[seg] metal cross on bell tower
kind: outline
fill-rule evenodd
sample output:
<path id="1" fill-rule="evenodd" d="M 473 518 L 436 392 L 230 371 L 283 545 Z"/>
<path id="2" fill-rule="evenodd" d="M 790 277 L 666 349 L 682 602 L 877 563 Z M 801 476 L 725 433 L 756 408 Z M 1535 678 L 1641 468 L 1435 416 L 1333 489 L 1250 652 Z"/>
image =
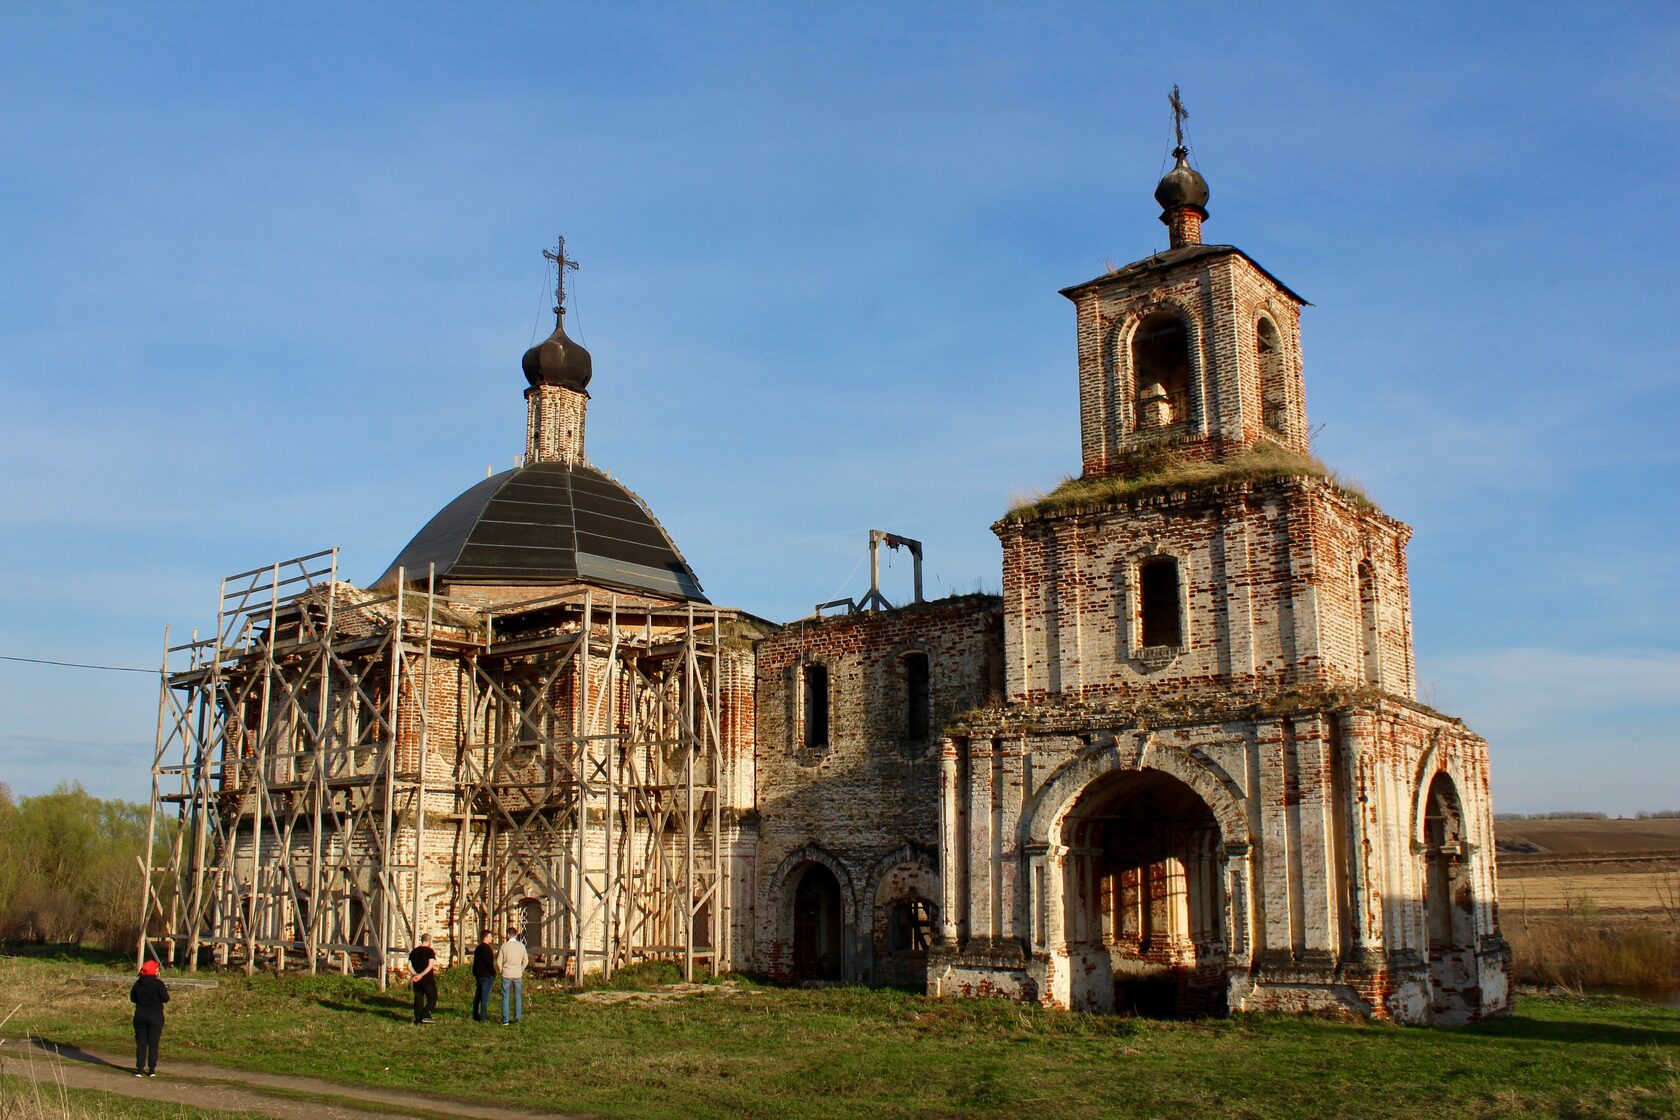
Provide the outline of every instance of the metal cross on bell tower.
<path id="1" fill-rule="evenodd" d="M 564 236 L 557 236 L 557 248 L 553 251 L 543 250 L 543 257 L 556 263 L 556 284 L 554 313 L 559 316 L 564 314 L 564 291 L 566 271 L 580 269 L 580 263 L 566 256 Z"/>

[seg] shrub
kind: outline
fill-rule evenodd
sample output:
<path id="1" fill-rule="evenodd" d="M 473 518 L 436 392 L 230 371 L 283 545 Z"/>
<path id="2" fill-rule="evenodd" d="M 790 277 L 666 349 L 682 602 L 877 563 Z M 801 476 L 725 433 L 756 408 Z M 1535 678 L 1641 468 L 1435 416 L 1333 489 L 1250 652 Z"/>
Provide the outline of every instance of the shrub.
<path id="1" fill-rule="evenodd" d="M 1513 978 L 1519 983 L 1544 987 L 1559 986 L 1570 989 L 1665 992 L 1680 988 L 1680 938 L 1674 931 L 1653 925 L 1619 928 L 1603 925 L 1588 907 L 1573 913 L 1507 924 L 1505 932 L 1513 952 Z"/>
<path id="2" fill-rule="evenodd" d="M 50 793 L 13 801 L 8 790 L 0 785 L 0 938 L 72 944 L 87 942 L 109 946 L 132 946 L 138 939 L 141 886 L 140 860 L 145 854 L 147 807 L 136 803 L 93 798 L 78 784 L 67 784 Z"/>

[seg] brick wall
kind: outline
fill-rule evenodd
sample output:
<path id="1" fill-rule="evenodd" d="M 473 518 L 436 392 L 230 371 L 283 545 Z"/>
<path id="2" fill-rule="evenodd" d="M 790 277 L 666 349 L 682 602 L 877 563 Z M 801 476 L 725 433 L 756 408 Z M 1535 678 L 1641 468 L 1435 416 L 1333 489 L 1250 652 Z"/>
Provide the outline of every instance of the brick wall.
<path id="1" fill-rule="evenodd" d="M 1001 521 L 994 528 L 1002 541 L 1008 698 L 1015 703 L 1065 702 L 1102 703 L 1182 698 L 1211 690 L 1272 690 L 1293 684 L 1375 684 L 1407 698 L 1415 691 L 1405 547 L 1410 529 L 1356 503 L 1322 480 L 1302 478 L 1137 499 L 1105 508 Z M 1143 646 L 1140 567 L 1161 556 L 1178 562 L 1182 643 L 1170 650 Z M 1371 571 L 1376 603 L 1370 612 L 1362 605 L 1359 565 Z M 1368 674 L 1367 641 L 1373 641 L 1380 661 L 1375 681 Z"/>
<path id="2" fill-rule="evenodd" d="M 794 978 L 790 896 L 804 867 L 817 861 L 831 868 L 841 885 L 848 922 L 844 978 L 863 981 L 899 967 L 878 944 L 886 928 L 877 918 L 897 895 L 907 893 L 936 906 L 938 756 L 932 741 L 945 721 L 960 712 L 997 696 L 1001 683 L 1000 608 L 993 596 L 969 596 L 886 611 L 796 622 L 758 644 L 756 666 L 758 845 L 754 968 L 773 977 Z M 824 749 L 807 748 L 801 736 L 801 666 L 814 663 L 827 667 L 830 694 L 828 743 Z M 928 657 L 930 737 L 920 741 L 906 740 L 904 654 L 921 652 Z"/>
<path id="3" fill-rule="evenodd" d="M 1085 709 L 1005 708 L 998 722 L 975 721 L 950 740 L 943 752 L 944 938 L 931 966 L 930 991 L 949 994 L 991 991 L 1072 1008 L 1112 1010 L 1121 943 L 1099 951 L 1090 945 L 1093 906 L 1084 843 L 1065 831 L 1085 796 L 1159 773 L 1187 786 L 1208 806 L 1218 824 L 1220 869 L 1202 888 L 1217 900 L 1217 932 L 1182 969 L 1206 999 L 1208 975 L 1231 1009 L 1306 1010 L 1336 1008 L 1405 1021 L 1459 1021 L 1508 1009 L 1504 945 L 1499 936 L 1486 744 L 1458 723 L 1408 702 L 1380 701 L 1331 710 L 1303 709 L 1276 717 L 1148 727 Z M 1475 963 L 1474 1007 L 1432 1007 L 1421 831 L 1423 795 L 1438 774 L 1447 774 L 1464 810 L 1466 833 L 1462 855 L 1472 927 L 1464 949 Z"/>

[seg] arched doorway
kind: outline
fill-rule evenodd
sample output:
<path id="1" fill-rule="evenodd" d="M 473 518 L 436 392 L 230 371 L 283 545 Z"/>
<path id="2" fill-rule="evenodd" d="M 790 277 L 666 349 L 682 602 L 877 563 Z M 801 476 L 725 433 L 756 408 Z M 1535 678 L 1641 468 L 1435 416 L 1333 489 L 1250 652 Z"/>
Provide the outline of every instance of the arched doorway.
<path id="1" fill-rule="evenodd" d="M 798 873 L 793 896 L 793 973 L 796 980 L 837 980 L 842 978 L 842 905 L 840 885 L 833 872 L 821 864 L 811 863 Z"/>
<path id="2" fill-rule="evenodd" d="M 1467 1023 L 1479 1010 L 1481 1001 L 1475 954 L 1475 918 L 1473 894 L 1467 869 L 1462 808 L 1454 785 L 1448 774 L 1438 772 L 1430 784 L 1425 806 L 1424 833 L 1424 906 L 1428 949 L 1432 1020 L 1440 1024 Z"/>
<path id="3" fill-rule="evenodd" d="M 1227 1009 L 1226 943 L 1223 927 L 1224 896 L 1220 829 L 1211 809 L 1187 784 L 1159 770 L 1112 772 L 1090 783 L 1063 820 L 1066 910 L 1064 924 L 1070 955 L 1084 960 L 1092 983 L 1102 983 L 1105 971 L 1112 978 L 1114 1010 L 1154 1016 L 1181 1017 L 1224 1013 Z"/>

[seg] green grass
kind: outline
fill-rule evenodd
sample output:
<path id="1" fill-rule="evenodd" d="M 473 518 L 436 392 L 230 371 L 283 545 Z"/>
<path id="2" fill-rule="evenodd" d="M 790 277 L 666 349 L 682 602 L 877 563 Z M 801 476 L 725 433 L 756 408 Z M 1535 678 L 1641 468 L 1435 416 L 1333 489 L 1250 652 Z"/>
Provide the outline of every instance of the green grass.
<path id="1" fill-rule="evenodd" d="M 1317 1117 L 1669 1117 L 1680 1115 L 1680 1012 L 1609 998 L 1524 997 L 1514 1017 L 1453 1031 L 1301 1018 L 1241 1016 L 1219 1021 L 1163 1022 L 1059 1013 L 995 1001 L 939 1001 L 902 992 L 859 989 L 783 990 L 742 983 L 712 985 L 702 994 L 674 1000 L 594 1003 L 547 982 L 528 982 L 526 1023 L 508 1028 L 469 1021 L 470 978 L 459 968 L 445 974 L 439 1024 L 414 1028 L 403 989 L 382 994 L 366 980 L 227 976 L 215 991 L 181 991 L 171 1005 L 163 1056 L 385 1086 L 407 1087 L 537 1108 L 642 1117 L 963 1117 L 1218 1116 L 1232 1120 Z M 47 1037 L 119 1051 L 129 1040 L 125 992 L 74 983 L 90 966 L 76 962 L 0 958 L 0 990 L 30 1003 L 19 1017 Z"/>
<path id="2" fill-rule="evenodd" d="M 1021 501 L 1009 509 L 1005 519 L 1016 520 L 1076 510 L 1102 508 L 1115 503 L 1165 494 L 1242 485 L 1253 485 L 1288 477 L 1316 478 L 1329 483 L 1361 509 L 1376 509 L 1368 497 L 1316 458 L 1264 440 L 1229 459 L 1209 462 L 1188 458 L 1167 445 L 1146 445 L 1124 455 L 1115 474 L 1098 478 L 1067 478 L 1049 493 Z"/>

